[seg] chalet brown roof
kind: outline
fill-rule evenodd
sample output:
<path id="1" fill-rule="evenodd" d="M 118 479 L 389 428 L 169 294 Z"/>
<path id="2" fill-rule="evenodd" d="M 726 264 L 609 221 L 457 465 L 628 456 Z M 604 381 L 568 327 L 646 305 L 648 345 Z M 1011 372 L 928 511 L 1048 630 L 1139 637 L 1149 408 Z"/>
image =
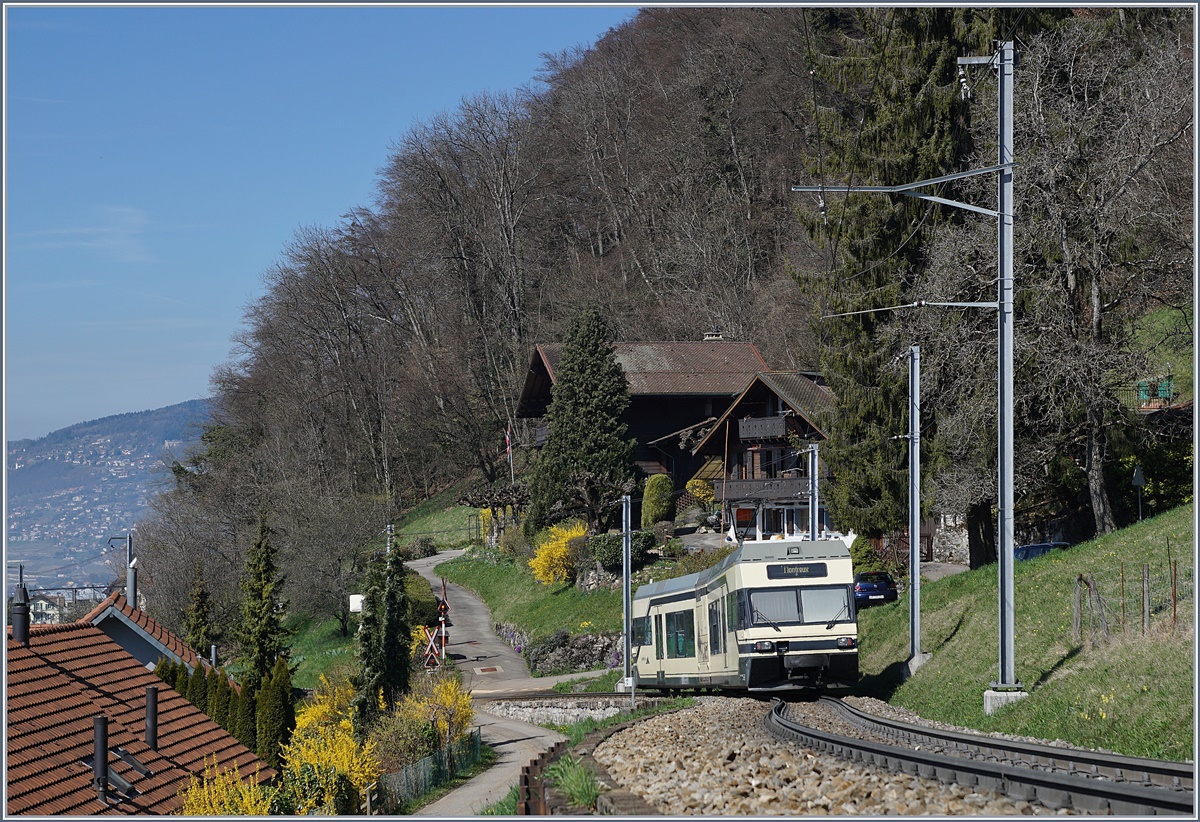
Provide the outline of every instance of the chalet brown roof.
<path id="1" fill-rule="evenodd" d="M 707 434 L 693 449 L 693 453 L 700 453 L 718 433 L 727 419 L 736 418 L 741 411 L 743 401 L 758 385 L 763 385 L 776 394 L 791 410 L 804 419 L 823 437 L 827 435 L 828 417 L 837 409 L 832 391 L 799 372 L 764 372 L 756 375 L 712 427 Z"/>
<path id="2" fill-rule="evenodd" d="M 613 344 L 614 355 L 625 371 L 631 397 L 662 395 L 734 396 L 744 389 L 755 374 L 770 369 L 752 342 L 718 341 L 653 342 L 618 342 Z M 550 398 L 550 385 L 555 382 L 563 345 L 558 342 L 536 345 L 517 410 L 520 416 L 535 417 L 544 413 Z"/>
<path id="3" fill-rule="evenodd" d="M 60 625 L 30 627 L 29 647 L 7 637 L 7 814 L 70 815 L 170 814 L 182 807 L 181 790 L 214 759 L 221 770 L 236 766 L 243 778 L 264 782 L 276 776 L 253 753 L 134 658 L 95 625 L 82 621 Z M 127 796 L 111 787 L 107 804 L 99 800 L 88 760 L 94 753 L 94 716 L 108 717 L 109 771 L 132 785 L 137 794 Z M 146 688 L 152 684 L 158 688 L 157 751 L 146 744 Z M 143 766 L 144 774 L 115 753 L 118 747 Z"/>
<path id="4" fill-rule="evenodd" d="M 201 662 L 201 657 L 175 634 L 141 610 L 132 606 L 120 591 L 114 591 L 77 621 L 99 626 L 105 619 L 118 618 L 118 614 L 134 625 L 146 636 L 174 655 L 177 660 L 182 661 L 191 669 Z"/>

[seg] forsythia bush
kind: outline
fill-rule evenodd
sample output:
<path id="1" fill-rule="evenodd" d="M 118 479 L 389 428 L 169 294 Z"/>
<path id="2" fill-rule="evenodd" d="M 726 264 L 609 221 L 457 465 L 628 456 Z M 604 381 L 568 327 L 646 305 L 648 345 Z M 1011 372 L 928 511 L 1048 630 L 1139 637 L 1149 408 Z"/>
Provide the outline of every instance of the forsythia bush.
<path id="1" fill-rule="evenodd" d="M 406 695 L 397 707 L 397 713 L 416 721 L 433 724 L 437 731 L 439 744 L 445 746 L 464 736 L 470 728 L 474 713 L 469 691 L 463 687 L 460 677 L 454 673 L 441 673 L 431 678 L 417 680 L 422 684 Z"/>
<path id="2" fill-rule="evenodd" d="M 706 507 L 710 507 L 715 500 L 715 495 L 712 481 L 700 479 L 692 479 L 687 481 L 685 488 L 690 495 L 699 502 Z"/>
<path id="3" fill-rule="evenodd" d="M 573 559 L 569 543 L 573 539 L 584 536 L 588 530 L 584 522 L 571 522 L 552 526 L 546 539 L 538 548 L 529 563 L 535 578 L 544 584 L 550 584 L 567 581 L 574 573 Z"/>
<path id="4" fill-rule="evenodd" d="M 344 799 L 346 783 L 361 792 L 378 779 L 382 769 L 372 740 L 360 744 L 355 740 L 351 718 L 350 701 L 355 691 L 348 681 L 330 683 L 323 675 L 312 701 L 297 712 L 296 727 L 290 741 L 280 750 L 284 765 L 284 783 L 289 789 L 295 813 L 300 815 L 336 805 Z"/>
<path id="5" fill-rule="evenodd" d="M 183 796 L 184 803 L 180 813 L 186 816 L 264 816 L 270 813 L 273 790 L 241 779 L 235 764 L 231 770 L 217 772 L 215 754 L 210 765 L 206 765 L 203 778 L 193 777 Z"/>

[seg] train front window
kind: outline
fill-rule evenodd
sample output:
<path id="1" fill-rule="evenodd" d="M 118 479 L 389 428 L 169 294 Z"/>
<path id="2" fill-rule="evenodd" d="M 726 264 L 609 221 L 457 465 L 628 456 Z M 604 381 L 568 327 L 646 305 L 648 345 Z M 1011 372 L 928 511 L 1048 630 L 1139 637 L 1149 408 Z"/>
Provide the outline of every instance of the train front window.
<path id="1" fill-rule="evenodd" d="M 749 592 L 751 624 L 755 626 L 775 626 L 783 624 L 811 624 L 848 619 L 850 614 L 848 593 L 844 586 L 832 587 L 796 587 L 753 590 Z"/>
<path id="2" fill-rule="evenodd" d="M 835 588 L 807 588 L 801 589 L 801 597 L 804 617 L 806 622 L 827 622 L 850 619 L 849 601 L 846 588 L 842 587 Z"/>

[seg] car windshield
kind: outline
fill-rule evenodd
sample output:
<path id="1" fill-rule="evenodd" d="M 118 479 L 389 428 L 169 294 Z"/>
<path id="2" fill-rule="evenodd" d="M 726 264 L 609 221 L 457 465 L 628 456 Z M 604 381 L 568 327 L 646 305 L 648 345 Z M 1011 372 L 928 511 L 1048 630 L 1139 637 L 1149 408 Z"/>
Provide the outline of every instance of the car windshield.
<path id="1" fill-rule="evenodd" d="M 874 573 L 864 573 L 859 575 L 858 579 L 860 582 L 875 583 L 886 583 L 890 581 L 889 577 L 886 573 L 880 572 Z"/>

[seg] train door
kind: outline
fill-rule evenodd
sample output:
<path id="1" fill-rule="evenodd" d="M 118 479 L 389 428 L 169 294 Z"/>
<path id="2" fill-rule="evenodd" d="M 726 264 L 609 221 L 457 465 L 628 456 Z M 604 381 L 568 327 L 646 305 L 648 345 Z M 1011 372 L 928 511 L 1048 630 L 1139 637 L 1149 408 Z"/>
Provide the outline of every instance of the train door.
<path id="1" fill-rule="evenodd" d="M 729 667 L 726 610 L 726 588 L 722 586 L 713 592 L 707 604 L 706 615 L 706 622 L 708 630 L 710 653 L 710 669 L 714 672 L 725 672 Z"/>

